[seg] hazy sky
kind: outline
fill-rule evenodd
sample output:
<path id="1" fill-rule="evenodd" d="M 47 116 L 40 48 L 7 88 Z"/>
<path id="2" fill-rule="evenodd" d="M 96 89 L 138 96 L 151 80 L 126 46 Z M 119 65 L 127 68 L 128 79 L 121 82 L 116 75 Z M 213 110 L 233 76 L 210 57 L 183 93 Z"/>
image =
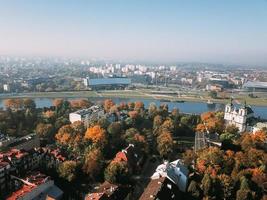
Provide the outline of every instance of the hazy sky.
<path id="1" fill-rule="evenodd" d="M 90 58 L 99 58 L 152 61 L 174 61 L 232 63 L 249 64 L 262 64 L 267 65 L 267 0 L 104 0 L 16 0 L 0 0 L 0 54 L 26 55 L 63 56 L 86 56 Z"/>

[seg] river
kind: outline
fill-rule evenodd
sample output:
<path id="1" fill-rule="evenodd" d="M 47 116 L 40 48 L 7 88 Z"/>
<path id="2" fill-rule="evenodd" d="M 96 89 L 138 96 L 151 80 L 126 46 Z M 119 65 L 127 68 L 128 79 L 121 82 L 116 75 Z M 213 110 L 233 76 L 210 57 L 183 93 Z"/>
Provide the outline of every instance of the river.
<path id="1" fill-rule="evenodd" d="M 126 102 L 132 102 L 139 101 L 143 101 L 146 108 L 150 105 L 149 104 L 153 102 L 158 106 L 164 103 L 168 104 L 169 108 L 170 111 L 174 108 L 178 108 L 181 112 L 185 113 L 200 114 L 208 111 L 223 110 L 224 108 L 224 104 L 216 104 L 212 106 L 208 106 L 206 103 L 198 102 L 186 102 L 182 103 L 174 102 L 161 102 L 158 100 L 149 99 L 131 98 L 112 98 L 115 103 Z M 250 106 L 253 110 L 256 117 L 261 117 L 259 118 L 267 119 L 267 106 Z M 37 107 L 40 108 L 53 106 L 52 105 L 53 98 L 34 98 Z M 106 98 L 97 97 L 95 98 L 89 98 L 89 100 L 93 102 L 100 101 L 104 100 Z M 4 102 L 3 104 L 4 99 L 0 99 L 0 108 L 4 108 Z M 70 100 L 76 98 L 67 98 Z"/>

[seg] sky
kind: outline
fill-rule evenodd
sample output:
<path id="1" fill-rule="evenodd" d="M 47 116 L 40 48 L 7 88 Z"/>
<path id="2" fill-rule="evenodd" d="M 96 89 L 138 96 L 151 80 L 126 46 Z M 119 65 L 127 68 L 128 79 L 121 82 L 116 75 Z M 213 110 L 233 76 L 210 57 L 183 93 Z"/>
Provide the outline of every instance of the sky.
<path id="1" fill-rule="evenodd" d="M 0 0 L 0 55 L 41 56 L 57 56 L 80 57 L 129 61 L 184 62 L 201 62 L 243 64 L 267 65 L 267 0 L 17 0 Z"/>

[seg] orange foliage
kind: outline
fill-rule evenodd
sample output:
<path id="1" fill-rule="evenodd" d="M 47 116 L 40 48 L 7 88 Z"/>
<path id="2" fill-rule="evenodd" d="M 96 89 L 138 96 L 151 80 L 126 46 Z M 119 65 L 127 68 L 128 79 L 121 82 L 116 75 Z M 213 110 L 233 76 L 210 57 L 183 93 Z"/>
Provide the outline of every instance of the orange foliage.
<path id="1" fill-rule="evenodd" d="M 119 105 L 118 109 L 121 110 L 127 110 L 128 109 L 128 105 L 124 102 L 121 102 Z"/>
<path id="2" fill-rule="evenodd" d="M 97 144 L 101 143 L 105 143 L 106 141 L 105 130 L 100 127 L 99 125 L 95 125 L 95 126 L 88 128 L 86 132 L 84 138 L 85 136 L 85 140 L 86 139 L 92 140 L 93 143 L 97 143 Z"/>
<path id="3" fill-rule="evenodd" d="M 198 166 L 196 166 L 198 171 L 202 173 L 204 173 L 206 170 L 206 165 L 204 164 L 206 164 L 205 160 L 198 160 L 197 165 Z"/>
<path id="4" fill-rule="evenodd" d="M 255 143 L 264 143 L 265 142 L 267 138 L 265 132 L 261 131 L 257 131 L 256 133 L 251 135 L 252 138 Z"/>
<path id="5" fill-rule="evenodd" d="M 21 99 L 7 99 L 4 101 L 4 105 L 8 108 L 13 109 L 19 109 L 23 107 L 23 100 Z"/>
<path id="6" fill-rule="evenodd" d="M 55 113 L 53 111 L 49 110 L 45 112 L 43 112 L 43 116 L 46 118 L 50 118 L 54 117 Z"/>
<path id="7" fill-rule="evenodd" d="M 202 113 L 201 116 L 201 120 L 205 122 L 212 118 L 216 117 L 215 116 L 213 112 L 204 112 L 206 113 Z"/>
<path id="8" fill-rule="evenodd" d="M 135 105 L 134 110 L 140 111 L 138 110 L 144 109 L 144 103 L 140 101 L 136 101 L 138 102 L 135 102 Z"/>
<path id="9" fill-rule="evenodd" d="M 267 182 L 267 176 L 262 169 L 256 168 L 250 170 L 252 173 L 252 180 L 256 183 L 257 183 L 259 187 L 262 187 L 263 185 L 263 183 Z"/>
<path id="10" fill-rule="evenodd" d="M 74 108 L 83 108 L 81 109 L 87 108 L 91 106 L 91 104 L 88 100 L 84 99 L 80 99 L 76 100 L 72 100 L 70 103 L 71 107 Z"/>
<path id="11" fill-rule="evenodd" d="M 114 105 L 115 105 L 113 101 L 110 99 L 106 99 L 104 102 L 104 108 L 106 112 L 109 112 L 111 107 Z"/>
<path id="12" fill-rule="evenodd" d="M 63 103 L 63 99 L 54 99 L 53 101 L 53 105 L 56 107 L 58 107 L 62 105 Z"/>
<path id="13" fill-rule="evenodd" d="M 138 142 L 145 143 L 145 137 L 137 133 L 137 134 L 134 135 L 134 139 Z"/>
<path id="14" fill-rule="evenodd" d="M 198 124 L 196 128 L 196 131 L 199 132 L 203 133 L 206 132 L 206 129 L 204 124 Z"/>

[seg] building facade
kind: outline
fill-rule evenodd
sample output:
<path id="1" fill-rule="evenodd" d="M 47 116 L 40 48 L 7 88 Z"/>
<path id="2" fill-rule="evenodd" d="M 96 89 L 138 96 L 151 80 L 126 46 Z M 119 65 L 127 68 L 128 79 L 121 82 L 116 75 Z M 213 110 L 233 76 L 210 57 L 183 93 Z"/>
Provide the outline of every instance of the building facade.
<path id="1" fill-rule="evenodd" d="M 254 115 L 254 114 L 251 108 L 246 105 L 246 103 L 242 106 L 239 108 L 235 107 L 231 100 L 231 103 L 226 105 L 225 108 L 224 121 L 225 119 L 226 125 L 232 125 L 236 126 L 239 130 L 239 132 L 243 132 L 247 130 L 248 124 L 249 119 L 253 117 Z"/>

